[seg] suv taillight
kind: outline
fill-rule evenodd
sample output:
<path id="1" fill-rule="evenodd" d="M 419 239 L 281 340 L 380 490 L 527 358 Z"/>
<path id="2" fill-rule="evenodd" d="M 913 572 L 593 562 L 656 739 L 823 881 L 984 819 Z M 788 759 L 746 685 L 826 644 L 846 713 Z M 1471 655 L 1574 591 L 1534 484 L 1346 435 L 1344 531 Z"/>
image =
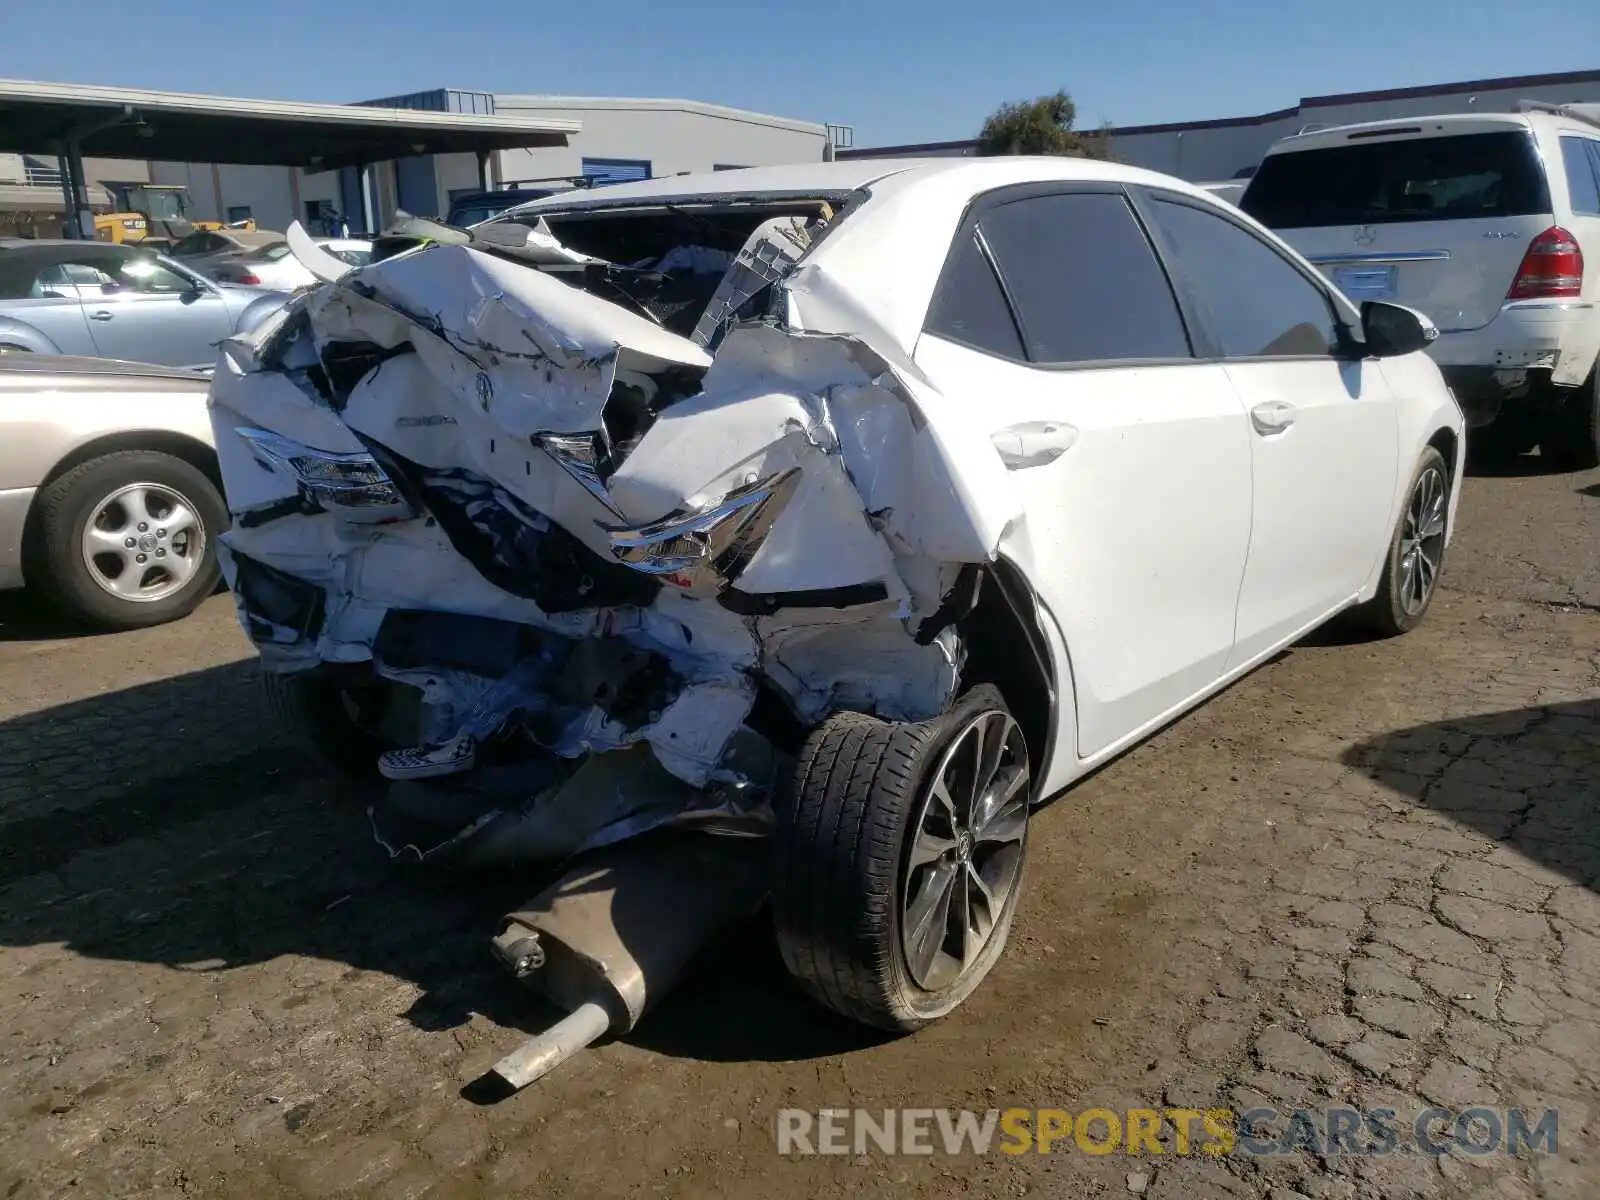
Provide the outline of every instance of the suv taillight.
<path id="1" fill-rule="evenodd" d="M 1538 298 L 1575 298 L 1580 295 L 1583 275 L 1583 255 L 1574 235 L 1562 227 L 1555 226 L 1539 234 L 1528 247 L 1507 295 L 1507 300 L 1522 300 Z"/>
<path id="2" fill-rule="evenodd" d="M 252 272 L 244 271 L 239 274 L 235 277 L 234 282 L 244 285 L 253 286 L 257 286 L 261 284 L 260 278 Z"/>

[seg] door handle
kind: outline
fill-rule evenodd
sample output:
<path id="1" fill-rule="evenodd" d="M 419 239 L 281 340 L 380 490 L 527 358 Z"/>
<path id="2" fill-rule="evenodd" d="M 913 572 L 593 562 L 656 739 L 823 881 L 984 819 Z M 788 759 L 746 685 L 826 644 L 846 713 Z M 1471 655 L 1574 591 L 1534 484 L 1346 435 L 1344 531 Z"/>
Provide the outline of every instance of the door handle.
<path id="1" fill-rule="evenodd" d="M 1250 411 L 1251 421 L 1256 431 L 1263 436 L 1272 436 L 1285 432 L 1294 424 L 1295 406 L 1281 401 L 1271 401 L 1254 406 Z"/>
<path id="2" fill-rule="evenodd" d="M 991 442 L 1007 468 L 1013 470 L 1045 465 L 1058 458 L 1075 444 L 1079 431 L 1068 423 L 1057 421 L 1034 421 L 1017 424 L 992 432 Z"/>
<path id="3" fill-rule="evenodd" d="M 114 314 L 107 310 L 98 310 L 90 315 L 90 319 L 103 322 L 113 320 Z"/>

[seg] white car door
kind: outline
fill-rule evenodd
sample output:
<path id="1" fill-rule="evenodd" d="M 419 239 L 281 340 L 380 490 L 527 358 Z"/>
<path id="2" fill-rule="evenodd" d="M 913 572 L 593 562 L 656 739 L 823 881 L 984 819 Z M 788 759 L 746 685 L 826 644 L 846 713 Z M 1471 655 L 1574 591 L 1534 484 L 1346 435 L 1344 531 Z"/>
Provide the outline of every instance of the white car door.
<path id="1" fill-rule="evenodd" d="M 1024 566 L 1070 654 L 1079 759 L 1107 755 L 1203 692 L 1221 676 L 1232 649 L 1236 603 L 1247 554 L 1251 515 L 1249 422 L 1223 366 L 1197 361 L 1169 282 L 1124 192 L 1114 185 L 1051 185 L 991 192 L 975 203 L 949 254 L 914 357 L 941 392 L 980 411 L 1021 495 L 1026 518 L 1002 548 Z"/>
<path id="2" fill-rule="evenodd" d="M 1249 415 L 1253 484 L 1253 523 L 1248 565 L 1240 595 L 1233 665 L 1243 664 L 1300 633 L 1355 596 L 1386 549 L 1396 484 L 1398 424 L 1394 397 L 1376 361 L 1350 354 L 1360 333 L 1341 334 L 1337 309 L 1321 280 L 1300 267 L 1258 233 L 1209 204 L 1177 194 L 1154 192 L 1140 198 L 1179 287 L 1192 301 Z"/>

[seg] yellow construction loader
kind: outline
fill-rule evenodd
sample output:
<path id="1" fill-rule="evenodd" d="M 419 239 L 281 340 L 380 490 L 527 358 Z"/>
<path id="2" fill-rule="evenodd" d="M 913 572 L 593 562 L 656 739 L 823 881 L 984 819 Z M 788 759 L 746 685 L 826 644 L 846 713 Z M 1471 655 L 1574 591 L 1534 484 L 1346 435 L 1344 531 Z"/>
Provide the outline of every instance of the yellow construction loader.
<path id="1" fill-rule="evenodd" d="M 95 236 L 97 240 L 116 243 L 137 243 L 165 249 L 197 230 L 238 229 L 254 231 L 257 223 L 252 219 L 231 223 L 212 221 L 194 221 L 188 218 L 189 203 L 186 186 L 135 182 L 99 181 L 112 194 L 114 211 L 95 215 Z"/>

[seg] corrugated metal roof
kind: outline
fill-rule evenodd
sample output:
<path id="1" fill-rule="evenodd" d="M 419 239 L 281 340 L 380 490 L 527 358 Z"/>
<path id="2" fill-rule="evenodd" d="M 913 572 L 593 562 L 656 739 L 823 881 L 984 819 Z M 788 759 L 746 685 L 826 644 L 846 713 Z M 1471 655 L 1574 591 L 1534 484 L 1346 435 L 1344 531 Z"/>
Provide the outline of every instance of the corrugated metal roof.
<path id="1" fill-rule="evenodd" d="M 202 162 L 276 164 L 325 168 L 420 154 L 560 145 L 582 128 L 579 121 L 546 115 L 436 111 L 383 104 L 352 105 L 264 100 L 86 85 L 0 80 L 0 151 L 44 153 L 68 137 L 77 137 L 82 154 L 103 157 Z"/>

